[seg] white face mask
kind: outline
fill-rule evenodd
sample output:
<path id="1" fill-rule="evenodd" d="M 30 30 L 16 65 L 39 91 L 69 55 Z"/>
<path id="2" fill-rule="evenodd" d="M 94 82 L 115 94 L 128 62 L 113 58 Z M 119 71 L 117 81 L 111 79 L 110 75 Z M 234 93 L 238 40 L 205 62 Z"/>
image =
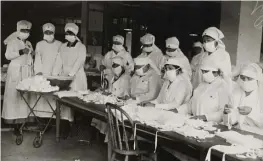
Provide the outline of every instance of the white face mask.
<path id="1" fill-rule="evenodd" d="M 123 46 L 121 45 L 114 45 L 113 44 L 112 49 L 118 53 L 123 49 Z"/>
<path id="2" fill-rule="evenodd" d="M 216 78 L 213 74 L 212 71 L 210 71 L 208 72 L 203 74 L 203 78 L 204 82 L 208 83 L 212 83 Z"/>
<path id="3" fill-rule="evenodd" d="M 19 38 L 23 40 L 25 40 L 29 37 L 29 33 L 20 32 L 19 34 Z"/>
<path id="4" fill-rule="evenodd" d="M 177 70 L 175 69 L 171 70 L 166 71 L 165 76 L 168 80 L 172 82 L 176 79 L 177 75 Z"/>
<path id="5" fill-rule="evenodd" d="M 251 92 L 257 89 L 258 87 L 257 80 L 245 81 L 241 80 L 240 83 L 242 84 L 240 84 L 242 89 L 247 92 Z"/>
<path id="6" fill-rule="evenodd" d="M 51 35 L 47 35 L 45 33 L 43 39 L 47 41 L 48 42 L 52 42 L 54 39 L 54 35 L 53 34 Z"/>
<path id="7" fill-rule="evenodd" d="M 153 47 L 143 47 L 142 51 L 147 53 L 151 53 L 153 51 Z"/>
<path id="8" fill-rule="evenodd" d="M 75 42 L 76 41 L 76 37 L 72 35 L 66 35 L 65 38 L 67 40 L 70 42 Z"/>
<path id="9" fill-rule="evenodd" d="M 215 42 L 216 41 L 210 41 L 212 42 L 207 42 L 203 44 L 204 49 L 209 52 L 213 52 L 216 51 Z"/>
<path id="10" fill-rule="evenodd" d="M 143 70 L 145 66 L 142 67 L 137 70 L 136 69 L 136 74 L 139 76 L 144 76 L 146 73 L 145 74 Z"/>
<path id="11" fill-rule="evenodd" d="M 120 75 L 122 71 L 122 67 L 120 66 L 119 66 L 115 68 L 112 68 L 113 71 L 116 76 L 119 76 Z"/>

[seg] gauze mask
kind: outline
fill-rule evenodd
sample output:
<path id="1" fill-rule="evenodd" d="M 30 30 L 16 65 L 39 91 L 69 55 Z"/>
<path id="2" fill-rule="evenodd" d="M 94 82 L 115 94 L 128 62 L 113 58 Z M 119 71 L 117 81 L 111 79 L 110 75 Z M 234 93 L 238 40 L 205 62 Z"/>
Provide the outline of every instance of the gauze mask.
<path id="1" fill-rule="evenodd" d="M 166 71 L 166 75 L 165 76 L 168 80 L 172 82 L 176 79 L 177 75 L 177 70 L 175 69 L 171 70 Z"/>
<path id="2" fill-rule="evenodd" d="M 29 37 L 29 33 L 19 32 L 19 37 L 21 40 L 25 40 Z"/>
<path id="3" fill-rule="evenodd" d="M 121 45 L 115 45 L 115 43 L 112 47 L 112 49 L 118 53 L 123 49 L 123 46 Z"/>
<path id="4" fill-rule="evenodd" d="M 244 91 L 249 92 L 251 92 L 257 89 L 258 87 L 257 80 L 243 81 L 244 80 L 240 81 L 241 85 L 241 87 Z"/>
<path id="5" fill-rule="evenodd" d="M 115 75 L 119 76 L 120 75 L 122 71 L 122 67 L 121 66 L 117 66 L 119 67 L 113 68 L 112 69 Z"/>
<path id="6" fill-rule="evenodd" d="M 144 47 L 143 46 L 142 51 L 146 53 L 151 53 L 153 51 L 153 47 Z"/>
<path id="7" fill-rule="evenodd" d="M 44 38 L 42 38 L 48 42 L 52 42 L 54 39 L 54 35 L 52 34 L 53 35 L 48 35 L 44 34 Z"/>
<path id="8" fill-rule="evenodd" d="M 71 43 L 76 41 L 76 39 L 74 35 L 66 35 L 65 38 L 67 41 L 71 42 Z"/>
<path id="9" fill-rule="evenodd" d="M 212 72 L 213 71 L 209 71 L 209 72 L 203 74 L 203 80 L 208 83 L 212 83 L 215 79 L 215 77 Z"/>
<path id="10" fill-rule="evenodd" d="M 216 51 L 215 42 L 216 41 L 210 41 L 212 42 L 207 42 L 203 44 L 204 49 L 209 52 L 213 52 Z"/>

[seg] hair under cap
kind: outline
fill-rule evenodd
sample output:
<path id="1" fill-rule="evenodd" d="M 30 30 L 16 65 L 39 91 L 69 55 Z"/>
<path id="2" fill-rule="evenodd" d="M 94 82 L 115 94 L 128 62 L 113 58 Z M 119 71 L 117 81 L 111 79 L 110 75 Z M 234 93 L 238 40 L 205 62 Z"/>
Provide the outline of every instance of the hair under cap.
<path id="1" fill-rule="evenodd" d="M 32 27 L 32 23 L 26 20 L 20 20 L 22 21 L 18 21 L 17 24 L 17 31 L 20 31 L 22 29 L 26 29 L 30 30 Z"/>
<path id="2" fill-rule="evenodd" d="M 42 28 L 43 30 L 43 32 L 48 31 L 56 32 L 55 31 L 55 26 L 51 23 L 48 23 L 44 24 Z"/>
<path id="3" fill-rule="evenodd" d="M 71 31 L 72 32 L 76 35 L 77 35 L 79 31 L 79 27 L 74 23 L 67 23 L 65 27 L 65 33 L 67 31 Z"/>
<path id="4" fill-rule="evenodd" d="M 180 44 L 178 39 L 176 37 L 173 37 L 166 39 L 166 48 L 171 48 L 175 49 L 179 48 L 179 44 Z"/>

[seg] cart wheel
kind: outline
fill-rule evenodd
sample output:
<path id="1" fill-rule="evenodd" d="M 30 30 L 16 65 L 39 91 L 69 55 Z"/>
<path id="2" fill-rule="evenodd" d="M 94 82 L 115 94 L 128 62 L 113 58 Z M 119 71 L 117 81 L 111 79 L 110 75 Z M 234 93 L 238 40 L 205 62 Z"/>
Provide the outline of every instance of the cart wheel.
<path id="1" fill-rule="evenodd" d="M 33 142 L 33 146 L 36 148 L 39 148 L 42 144 L 42 137 L 39 136 L 35 137 L 35 138 Z"/>
<path id="2" fill-rule="evenodd" d="M 23 141 L 23 135 L 21 134 L 19 135 L 17 135 L 16 139 L 16 143 L 17 145 L 21 145 Z"/>

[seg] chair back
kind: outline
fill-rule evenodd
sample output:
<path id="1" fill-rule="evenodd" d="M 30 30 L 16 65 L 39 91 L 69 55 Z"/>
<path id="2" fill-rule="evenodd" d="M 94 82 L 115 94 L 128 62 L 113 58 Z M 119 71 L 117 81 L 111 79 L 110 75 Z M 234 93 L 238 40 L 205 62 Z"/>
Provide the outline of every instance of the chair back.
<path id="1" fill-rule="evenodd" d="M 134 150 L 130 148 L 128 143 L 130 139 L 128 136 L 129 134 L 126 130 L 127 127 L 131 128 L 132 132 L 133 135 L 134 133 L 134 123 L 129 115 L 122 109 L 118 106 L 114 104 L 108 103 L 106 103 L 108 117 L 107 118 L 108 122 L 109 140 L 107 141 L 111 141 L 111 146 L 112 144 L 113 149 L 124 150 Z M 135 136 L 135 149 L 138 149 L 137 144 L 137 139 Z"/>

